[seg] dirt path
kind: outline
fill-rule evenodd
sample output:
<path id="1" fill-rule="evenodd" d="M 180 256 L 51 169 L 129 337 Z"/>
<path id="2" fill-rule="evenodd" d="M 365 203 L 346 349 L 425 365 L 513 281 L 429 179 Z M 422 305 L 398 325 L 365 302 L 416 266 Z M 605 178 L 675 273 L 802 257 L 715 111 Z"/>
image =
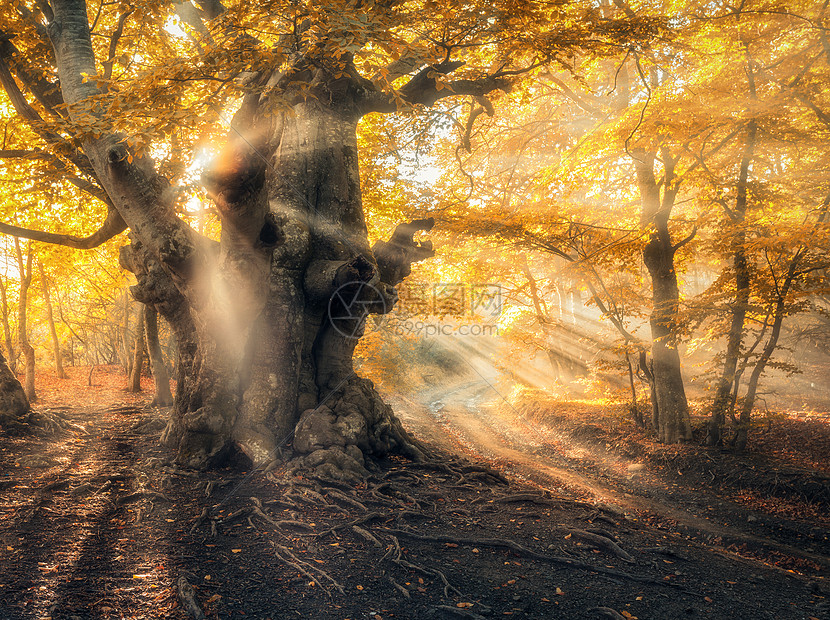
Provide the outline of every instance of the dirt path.
<path id="1" fill-rule="evenodd" d="M 479 394 L 472 385 L 452 399 L 406 416 L 415 431 L 432 440 L 441 459 L 428 465 L 392 458 L 371 465 L 371 476 L 358 486 L 293 474 L 287 462 L 268 472 L 248 472 L 240 465 L 206 473 L 183 471 L 167 464 L 156 433 L 136 429 L 136 422 L 151 412 L 136 406 L 104 409 L 82 408 L 67 411 L 68 418 L 86 428 L 89 434 L 48 439 L 0 437 L 0 620 L 148 620 L 227 619 L 438 620 L 494 618 L 593 620 L 611 617 L 646 620 L 744 618 L 778 620 L 830 620 L 830 588 L 827 583 L 718 553 L 626 511 L 622 500 L 635 502 L 610 481 L 571 468 L 565 456 L 541 469 L 535 458 L 549 447 L 494 417 L 483 427 L 476 423 Z M 453 457 L 477 442 L 512 476 L 537 476 L 533 485 L 516 480 L 508 486 L 480 464 Z M 188 614 L 178 597 L 182 578 L 193 587 L 198 615 Z M 454 402 L 462 402 L 470 401 L 462 424 L 455 425 Z"/>
<path id="2" fill-rule="evenodd" d="M 136 506 L 134 494 L 148 487 L 148 480 L 138 467 L 141 434 L 131 431 L 131 423 L 140 414 L 137 407 L 99 411 L 85 409 L 73 411 L 72 420 L 85 427 L 89 434 L 42 441 L 23 438 L 2 447 L 2 479 L 8 482 L 0 507 L 4 527 L 0 532 L 3 559 L 0 570 L 2 618 L 19 617 L 9 609 L 25 610 L 23 617 L 87 617 L 92 608 L 105 618 L 114 608 L 138 609 L 160 595 L 158 587 L 137 588 L 139 582 L 155 583 L 156 571 L 165 563 L 167 548 L 159 540 L 168 534 L 156 522 L 145 536 L 136 535 L 142 508 Z"/>
<path id="3" fill-rule="evenodd" d="M 417 402 L 399 399 L 397 409 L 405 424 L 419 436 L 447 449 L 486 459 L 513 477 L 530 481 L 542 488 L 557 491 L 565 487 L 571 491 L 629 514 L 659 522 L 696 539 L 715 544 L 719 550 L 739 549 L 776 558 L 781 554 L 803 559 L 818 565 L 813 572 L 820 575 L 830 575 L 830 529 L 752 511 L 719 495 L 691 478 L 687 486 L 663 479 L 643 463 L 631 460 L 577 441 L 552 429 L 541 429 L 526 422 L 494 393 L 490 383 L 482 378 L 425 393 Z"/>

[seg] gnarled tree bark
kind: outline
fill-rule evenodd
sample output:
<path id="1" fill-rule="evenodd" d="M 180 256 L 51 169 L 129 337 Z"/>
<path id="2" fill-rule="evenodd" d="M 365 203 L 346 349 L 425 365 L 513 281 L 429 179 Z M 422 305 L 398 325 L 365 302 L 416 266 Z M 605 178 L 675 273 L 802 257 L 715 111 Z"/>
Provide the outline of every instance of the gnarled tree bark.
<path id="1" fill-rule="evenodd" d="M 4 430 L 18 430 L 21 426 L 26 415 L 30 410 L 30 405 L 22 385 L 9 367 L 4 356 L 0 352 L 0 427 Z"/>
<path id="2" fill-rule="evenodd" d="M 396 451 L 418 457 L 422 455 L 369 381 L 355 376 L 351 358 L 369 315 L 389 312 L 397 299 L 396 285 L 409 274 L 413 262 L 433 256 L 432 244 L 415 242 L 414 234 L 431 229 L 433 221 L 421 220 L 399 226 L 389 240 L 370 247 L 361 198 L 356 131 L 360 117 L 371 112 L 395 112 L 401 103 L 431 105 L 441 98 L 463 94 L 477 96 L 508 85 L 509 71 L 473 79 L 447 79 L 463 63 L 447 60 L 421 69 L 396 93 L 382 92 L 374 83 L 360 76 L 349 54 L 336 60 L 325 55 L 324 47 L 297 38 L 290 68 L 262 69 L 245 79 L 249 91 L 234 117 L 226 148 L 202 178 L 222 222 L 219 243 L 206 239 L 178 218 L 169 185 L 148 157 L 132 152 L 124 137 L 114 132 L 88 133 L 70 160 L 98 184 L 93 189 L 121 218 L 93 240 L 52 238 L 47 241 L 66 244 L 93 243 L 125 223 L 132 243 L 121 250 L 121 264 L 137 276 L 132 295 L 161 314 L 174 332 L 179 350 L 176 400 L 162 439 L 174 449 L 179 463 L 200 467 L 220 462 L 233 450 L 242 450 L 255 465 L 268 462 L 291 441 L 300 464 L 326 474 L 350 477 L 365 475 L 364 458 Z M 59 112 L 77 123 L 105 115 L 95 104 L 97 70 L 84 0 L 53 0 L 47 30 L 53 46 L 63 105 Z M 3 86 L 14 92 L 17 110 L 37 121 L 13 81 L 6 79 Z M 274 110 L 270 97 L 259 94 L 265 90 L 281 93 L 284 107 Z M 222 12 L 217 1 L 205 15 Z"/>

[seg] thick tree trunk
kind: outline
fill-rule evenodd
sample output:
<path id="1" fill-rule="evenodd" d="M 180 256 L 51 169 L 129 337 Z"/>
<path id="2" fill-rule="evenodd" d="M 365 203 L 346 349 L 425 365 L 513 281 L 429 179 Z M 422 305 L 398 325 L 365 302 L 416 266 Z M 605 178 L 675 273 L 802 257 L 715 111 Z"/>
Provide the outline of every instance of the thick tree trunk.
<path id="1" fill-rule="evenodd" d="M 268 462 L 291 440 L 300 465 L 331 476 L 364 477 L 364 458 L 394 451 L 422 457 L 388 407 L 381 402 L 370 381 L 354 376 L 352 354 L 365 325 L 366 313 L 389 312 L 396 299 L 395 285 L 408 275 L 411 262 L 432 256 L 431 246 L 414 243 L 414 233 L 432 228 L 431 220 L 398 226 L 390 241 L 369 246 L 361 201 L 356 132 L 359 117 L 371 109 L 396 110 L 394 98 L 368 93 L 369 83 L 358 76 L 353 65 L 327 67 L 328 59 L 302 60 L 290 72 L 263 72 L 235 116 L 228 145 L 203 180 L 222 221 L 220 244 L 202 238 L 178 217 L 167 184 L 148 159 L 131 154 L 125 140 L 115 133 L 87 139 L 82 146 L 101 183 L 130 230 L 131 245 L 122 250 L 121 263 L 138 277 L 131 293 L 140 302 L 154 305 L 175 332 L 179 350 L 179 370 L 175 404 L 162 439 L 175 450 L 179 463 L 200 467 L 218 463 L 233 449 L 242 449 L 256 466 Z M 71 117 L 78 116 L 75 105 L 99 94 L 94 81 L 83 77 L 97 74 L 85 3 L 79 0 L 54 2 L 54 26 L 49 29 L 61 78 L 61 90 Z M 405 94 L 429 105 L 438 90 L 427 69 Z M 273 89 L 278 83 L 289 111 L 275 113 L 270 97 L 260 97 L 255 86 Z M 494 89 L 502 82 L 493 79 L 480 87 Z"/>
<path id="2" fill-rule="evenodd" d="M 2 302 L 2 306 L 0 310 L 2 310 L 2 321 L 3 325 L 5 342 L 8 354 L 8 365 L 12 373 L 16 373 L 17 357 L 14 347 L 9 317 L 10 313 L 8 303 L 5 282 L 0 278 L 0 302 Z"/>
<path id="3" fill-rule="evenodd" d="M 128 379 L 128 391 L 136 393 L 141 391 L 141 377 L 143 369 L 145 342 L 144 325 L 145 308 L 143 304 L 139 309 L 137 320 L 133 356 L 132 369 Z"/>
<path id="4" fill-rule="evenodd" d="M 644 249 L 644 260 L 652 279 L 653 307 L 650 322 L 652 337 L 652 366 L 658 415 L 658 437 L 661 442 L 672 443 L 691 440 L 691 430 L 689 413 L 682 375 L 674 325 L 679 299 L 678 286 L 673 264 L 674 250 L 655 235 Z"/>
<path id="5" fill-rule="evenodd" d="M 668 152 L 663 153 L 664 176 L 661 183 L 657 183 L 654 173 L 655 154 L 640 151 L 634 161 L 643 204 L 642 222 L 653 226 L 653 233 L 643 252 L 644 262 L 651 276 L 652 288 L 652 312 L 650 318 L 652 341 L 652 357 L 650 367 L 653 385 L 653 404 L 656 408 L 658 438 L 663 443 L 673 443 L 692 440 L 691 423 L 681 370 L 676 321 L 679 302 L 679 292 L 674 263 L 674 256 L 678 246 L 672 244 L 669 228 L 669 220 L 678 188 L 672 184 L 674 162 Z M 662 199 L 660 195 L 661 184 L 663 188 Z"/>
<path id="6" fill-rule="evenodd" d="M 49 290 L 48 283 L 45 276 L 45 272 L 42 263 L 38 261 L 38 267 L 44 299 L 52 343 L 56 374 L 59 379 L 65 379 L 67 376 L 64 370 L 61 355 L 60 344 L 55 324 L 52 305 Z"/>
<path id="7" fill-rule="evenodd" d="M 150 360 L 154 382 L 154 397 L 151 404 L 162 407 L 170 406 L 173 402 L 173 398 L 170 388 L 169 377 L 159 341 L 157 310 L 153 305 L 144 305 L 144 318 L 148 356 Z"/>

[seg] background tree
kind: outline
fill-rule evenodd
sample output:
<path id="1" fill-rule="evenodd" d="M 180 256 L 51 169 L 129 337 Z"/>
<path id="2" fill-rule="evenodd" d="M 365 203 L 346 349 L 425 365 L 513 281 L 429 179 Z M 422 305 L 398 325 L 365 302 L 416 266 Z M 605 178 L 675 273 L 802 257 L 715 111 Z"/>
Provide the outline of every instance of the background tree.
<path id="1" fill-rule="evenodd" d="M 18 329 L 18 345 L 23 355 L 25 376 L 24 389 L 29 403 L 37 400 L 35 388 L 35 370 L 36 358 L 34 348 L 29 341 L 28 319 L 29 290 L 31 285 L 33 273 L 33 250 L 31 241 L 27 245 L 25 257 L 19 239 L 15 237 L 15 250 L 19 273 Z"/>
<path id="2" fill-rule="evenodd" d="M 57 378 L 64 379 L 67 377 L 63 367 L 60 344 L 54 318 L 52 304 L 49 291 L 49 284 L 47 280 L 42 261 L 38 261 L 38 267 L 44 303 L 51 339 L 56 372 Z"/>

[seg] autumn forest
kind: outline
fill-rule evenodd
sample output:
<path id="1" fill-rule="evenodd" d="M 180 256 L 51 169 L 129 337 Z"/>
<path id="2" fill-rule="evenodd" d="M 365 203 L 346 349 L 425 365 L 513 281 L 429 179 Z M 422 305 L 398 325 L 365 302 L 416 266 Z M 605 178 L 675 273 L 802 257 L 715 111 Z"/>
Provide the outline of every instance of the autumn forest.
<path id="1" fill-rule="evenodd" d="M 0 512 L 0 618 L 489 618 L 830 618 L 830 244 L 830 7 L 827 2 L 746 0 L 740 2 L 375 0 L 271 1 L 4 0 L 0 6 Z"/>

